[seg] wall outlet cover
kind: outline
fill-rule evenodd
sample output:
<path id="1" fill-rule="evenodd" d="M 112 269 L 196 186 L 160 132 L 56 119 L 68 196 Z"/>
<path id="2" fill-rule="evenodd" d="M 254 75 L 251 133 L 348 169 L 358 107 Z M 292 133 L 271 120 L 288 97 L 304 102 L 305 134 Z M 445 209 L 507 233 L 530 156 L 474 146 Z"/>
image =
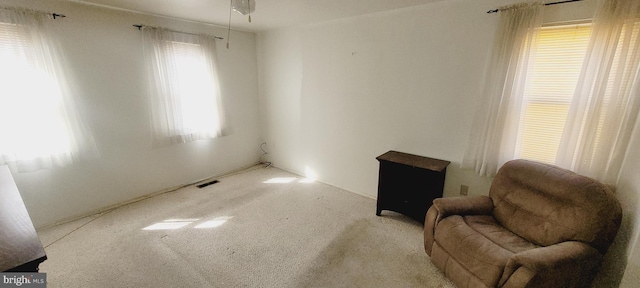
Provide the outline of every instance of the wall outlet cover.
<path id="1" fill-rule="evenodd" d="M 461 185 L 460 188 L 460 195 L 467 196 L 468 194 L 469 186 L 467 185 Z"/>

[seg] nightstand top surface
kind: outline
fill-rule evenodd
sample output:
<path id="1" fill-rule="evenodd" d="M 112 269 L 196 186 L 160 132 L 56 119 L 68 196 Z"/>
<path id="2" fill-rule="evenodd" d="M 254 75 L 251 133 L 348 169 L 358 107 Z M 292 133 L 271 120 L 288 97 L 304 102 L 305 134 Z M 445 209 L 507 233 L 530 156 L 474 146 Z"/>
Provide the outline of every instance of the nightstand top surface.
<path id="1" fill-rule="evenodd" d="M 440 172 L 444 170 L 451 163 L 448 161 L 442 160 L 406 153 L 391 150 L 375 158 L 380 161 L 385 161 L 397 163 L 419 168 L 428 169 L 434 171 Z"/>

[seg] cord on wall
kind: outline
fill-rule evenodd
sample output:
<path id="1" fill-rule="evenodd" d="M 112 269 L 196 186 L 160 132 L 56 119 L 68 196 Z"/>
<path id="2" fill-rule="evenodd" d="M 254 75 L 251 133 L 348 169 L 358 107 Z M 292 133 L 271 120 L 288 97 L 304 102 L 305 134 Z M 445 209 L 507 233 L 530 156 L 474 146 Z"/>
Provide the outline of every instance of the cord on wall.
<path id="1" fill-rule="evenodd" d="M 264 167 L 265 169 L 271 166 L 272 163 L 267 161 L 263 161 L 263 157 L 269 153 L 265 150 L 265 146 L 268 144 L 265 142 L 263 142 L 260 146 L 261 152 L 262 150 L 262 155 L 260 156 L 259 161 L 261 164 L 265 164 L 266 166 Z"/>

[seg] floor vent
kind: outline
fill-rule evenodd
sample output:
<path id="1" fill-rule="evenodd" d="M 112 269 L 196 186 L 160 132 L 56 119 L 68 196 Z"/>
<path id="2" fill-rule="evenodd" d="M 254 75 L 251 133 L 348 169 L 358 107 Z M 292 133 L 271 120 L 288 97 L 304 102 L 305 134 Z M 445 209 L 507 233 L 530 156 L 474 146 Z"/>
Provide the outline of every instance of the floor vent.
<path id="1" fill-rule="evenodd" d="M 212 185 L 220 182 L 218 180 L 214 180 L 212 181 L 211 181 L 197 185 L 196 187 L 201 188 L 208 187 L 206 186 Z"/>

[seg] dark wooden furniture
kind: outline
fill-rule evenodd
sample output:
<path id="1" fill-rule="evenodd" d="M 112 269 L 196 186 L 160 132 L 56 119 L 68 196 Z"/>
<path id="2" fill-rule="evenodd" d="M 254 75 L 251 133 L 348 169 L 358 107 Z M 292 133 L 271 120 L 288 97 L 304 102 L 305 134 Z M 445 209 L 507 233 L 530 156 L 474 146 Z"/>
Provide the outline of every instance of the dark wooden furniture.
<path id="1" fill-rule="evenodd" d="M 446 168 L 451 162 L 442 160 L 415 155 L 394 151 L 390 151 L 381 155 L 376 158 L 380 163 L 377 205 L 376 215 L 380 216 L 381 210 L 389 210 L 398 212 L 408 216 L 422 223 L 425 221 L 425 215 L 432 203 L 433 199 L 442 197 L 446 172 Z"/>
<path id="2" fill-rule="evenodd" d="M 40 241 L 12 176 L 7 166 L 0 166 L 0 271 L 7 272 L 37 272 L 39 264 L 47 259 L 43 246 Z"/>

